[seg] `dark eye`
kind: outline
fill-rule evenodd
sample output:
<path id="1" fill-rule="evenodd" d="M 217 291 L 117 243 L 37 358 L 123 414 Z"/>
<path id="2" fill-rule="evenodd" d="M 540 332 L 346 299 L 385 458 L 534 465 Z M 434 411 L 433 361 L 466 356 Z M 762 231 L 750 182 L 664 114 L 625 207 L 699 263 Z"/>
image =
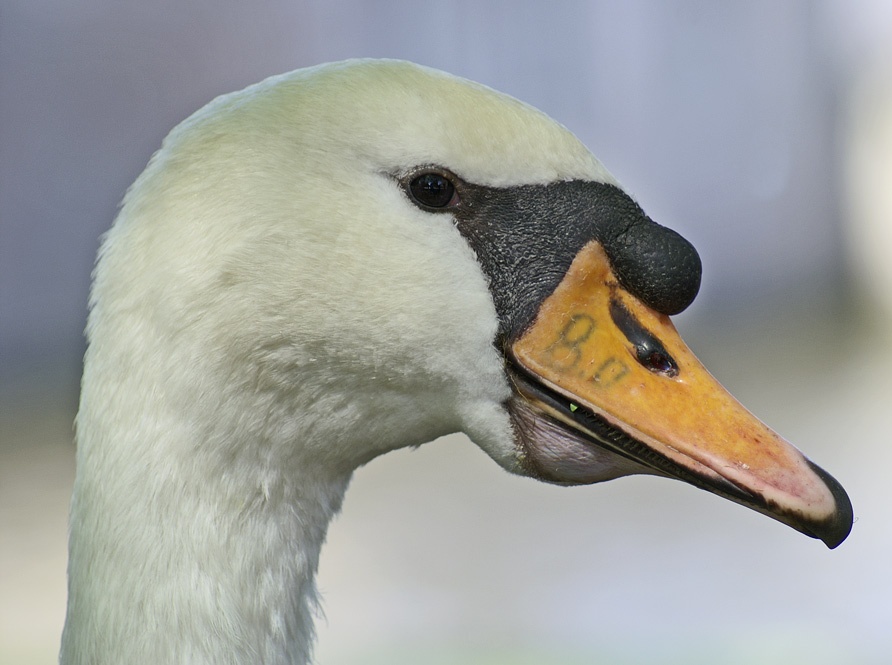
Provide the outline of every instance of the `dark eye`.
<path id="1" fill-rule="evenodd" d="M 432 172 L 422 174 L 414 178 L 409 184 L 409 190 L 415 201 L 423 206 L 431 208 L 441 208 L 452 207 L 460 203 L 454 184 L 443 174 Z"/>

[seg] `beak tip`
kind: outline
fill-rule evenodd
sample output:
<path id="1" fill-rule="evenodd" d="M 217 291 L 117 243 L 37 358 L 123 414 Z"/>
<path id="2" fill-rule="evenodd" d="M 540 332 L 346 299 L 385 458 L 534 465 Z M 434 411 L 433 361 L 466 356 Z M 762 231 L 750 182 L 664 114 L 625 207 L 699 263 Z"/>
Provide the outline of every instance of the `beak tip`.
<path id="1" fill-rule="evenodd" d="M 818 524 L 813 525 L 812 534 L 824 542 L 829 549 L 834 549 L 842 543 L 849 535 L 853 526 L 854 518 L 852 503 L 842 485 L 834 478 L 821 468 L 809 461 L 808 464 L 813 471 L 826 485 L 835 500 L 836 509 L 828 519 Z"/>

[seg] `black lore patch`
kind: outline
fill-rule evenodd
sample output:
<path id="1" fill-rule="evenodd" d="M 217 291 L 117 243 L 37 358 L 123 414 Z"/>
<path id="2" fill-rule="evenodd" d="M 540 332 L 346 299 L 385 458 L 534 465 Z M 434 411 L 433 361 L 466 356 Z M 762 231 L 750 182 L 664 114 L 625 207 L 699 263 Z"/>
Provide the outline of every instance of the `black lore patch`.
<path id="1" fill-rule="evenodd" d="M 486 187 L 463 182 L 459 184 L 462 204 L 449 211 L 456 217 L 459 230 L 474 250 L 488 279 L 500 321 L 500 333 L 504 339 L 516 339 L 533 320 L 542 303 L 560 283 L 577 253 L 591 240 L 601 243 L 622 286 L 654 310 L 669 315 L 682 311 L 693 301 L 699 289 L 702 264 L 694 247 L 677 233 L 653 222 L 630 197 L 614 185 L 585 181 L 569 181 L 541 185 L 528 185 L 500 188 Z"/>

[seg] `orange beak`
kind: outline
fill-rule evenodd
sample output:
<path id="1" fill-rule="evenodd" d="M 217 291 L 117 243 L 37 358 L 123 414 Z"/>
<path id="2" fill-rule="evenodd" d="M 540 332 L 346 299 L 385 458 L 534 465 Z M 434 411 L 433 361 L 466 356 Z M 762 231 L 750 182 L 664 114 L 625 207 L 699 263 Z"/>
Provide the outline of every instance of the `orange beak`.
<path id="1" fill-rule="evenodd" d="M 668 317 L 649 308 L 620 285 L 601 246 L 592 241 L 579 252 L 564 279 L 542 305 L 532 325 L 510 347 L 513 364 L 543 389 L 531 391 L 525 381 L 516 386 L 529 408 L 568 427 L 591 442 L 641 466 L 650 472 L 676 477 L 764 513 L 834 547 L 844 540 L 852 526 L 852 506 L 841 485 L 751 414 L 714 379 L 684 343 Z"/>

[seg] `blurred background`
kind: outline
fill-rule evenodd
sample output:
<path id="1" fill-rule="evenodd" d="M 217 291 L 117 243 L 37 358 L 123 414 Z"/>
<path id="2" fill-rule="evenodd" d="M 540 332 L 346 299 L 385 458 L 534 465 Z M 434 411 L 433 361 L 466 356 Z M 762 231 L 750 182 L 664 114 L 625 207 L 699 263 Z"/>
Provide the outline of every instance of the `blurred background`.
<path id="1" fill-rule="evenodd" d="M 878 664 L 892 662 L 892 501 L 889 490 L 892 311 L 892 70 L 892 4 L 881 0 L 548 2 L 442 0 L 438 3 L 304 0 L 124 2 L 105 0 L 0 0 L 0 663 L 54 663 L 64 614 L 67 503 L 74 472 L 71 423 L 76 409 L 89 277 L 100 234 L 110 225 L 121 197 L 170 128 L 209 100 L 275 73 L 331 60 L 362 56 L 406 58 L 477 80 L 536 105 L 576 132 L 656 221 L 677 229 L 698 247 L 705 267 L 701 297 L 676 323 L 695 351 L 738 398 L 840 480 L 852 497 L 857 519 L 851 538 L 834 552 L 782 525 L 680 483 L 637 477 L 592 487 L 561 489 L 506 475 L 461 435 L 378 459 L 358 472 L 323 552 L 320 580 L 326 618 L 319 623 L 318 663 L 587 663 Z"/>

